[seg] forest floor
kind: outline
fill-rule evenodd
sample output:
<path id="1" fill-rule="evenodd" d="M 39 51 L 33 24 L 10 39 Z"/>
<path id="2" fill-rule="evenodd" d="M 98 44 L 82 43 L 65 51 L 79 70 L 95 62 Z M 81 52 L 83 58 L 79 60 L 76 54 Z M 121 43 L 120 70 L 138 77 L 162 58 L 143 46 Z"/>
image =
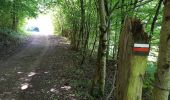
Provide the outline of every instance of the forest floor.
<path id="1" fill-rule="evenodd" d="M 94 73 L 95 67 L 95 63 L 94 59 L 86 60 L 85 64 L 79 66 L 80 60 L 81 58 L 78 53 L 70 49 L 70 45 L 66 38 L 55 36 L 31 36 L 30 40 L 18 49 L 13 50 L 14 52 L 7 54 L 9 56 L 5 57 L 1 52 L 0 59 L 0 100 L 88 100 L 91 98 L 88 94 L 91 82 L 92 77 Z M 111 80 L 110 83 L 108 81 L 107 84 L 111 84 Z M 7 48 L 4 52 L 8 51 Z"/>
<path id="2" fill-rule="evenodd" d="M 6 57 L 1 53 L 0 66 L 0 100 L 76 100 L 82 97 L 77 92 L 76 86 L 80 85 L 79 89 L 84 88 L 88 88 L 86 87 L 81 87 L 81 84 L 86 84 L 90 81 L 86 79 L 81 78 L 85 76 L 77 76 L 85 73 L 81 70 L 77 70 L 76 66 L 78 62 L 77 61 L 76 53 L 69 48 L 69 44 L 67 40 L 65 38 L 52 36 L 32 36 L 30 41 L 23 46 L 18 49 L 14 50 L 16 52 L 13 52 Z M 7 53 L 7 50 L 3 51 Z M 90 70 L 86 72 L 92 72 Z M 86 99 L 86 97 L 82 98 Z"/>

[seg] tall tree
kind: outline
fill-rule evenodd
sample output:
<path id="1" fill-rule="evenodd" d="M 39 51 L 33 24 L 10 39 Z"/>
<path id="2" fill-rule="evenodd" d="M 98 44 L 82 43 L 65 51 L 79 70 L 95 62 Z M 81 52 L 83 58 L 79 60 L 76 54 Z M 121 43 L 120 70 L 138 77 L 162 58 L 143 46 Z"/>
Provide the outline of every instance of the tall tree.
<path id="1" fill-rule="evenodd" d="M 78 47 L 81 48 L 83 46 L 85 33 L 85 1 L 84 0 L 80 0 L 80 8 L 81 12 L 80 10 L 81 16 L 80 29 L 79 38 Z"/>
<path id="2" fill-rule="evenodd" d="M 18 17 L 18 11 L 17 7 L 18 3 L 17 5 L 18 1 L 17 0 L 13 0 L 12 5 L 12 12 L 11 16 L 12 20 L 12 29 L 16 31 L 17 30 L 18 20 L 19 20 Z"/>
<path id="3" fill-rule="evenodd" d="M 164 11 L 163 15 L 162 28 L 160 34 L 160 40 L 159 51 L 158 62 L 157 71 L 155 75 L 155 79 L 156 78 L 153 91 L 152 100 L 168 100 L 168 97 L 170 89 L 170 0 L 164 0 Z"/>
<path id="4" fill-rule="evenodd" d="M 104 0 L 98 0 L 98 4 L 97 2 L 99 9 L 98 9 L 100 21 L 100 34 L 99 45 L 98 49 L 97 64 L 97 68 L 96 73 L 94 77 L 92 88 L 92 92 L 94 88 L 94 85 L 98 84 L 99 86 L 99 93 L 102 95 L 104 95 L 105 84 L 106 72 L 106 57 L 107 41 L 107 29 L 106 14 L 105 4 Z"/>

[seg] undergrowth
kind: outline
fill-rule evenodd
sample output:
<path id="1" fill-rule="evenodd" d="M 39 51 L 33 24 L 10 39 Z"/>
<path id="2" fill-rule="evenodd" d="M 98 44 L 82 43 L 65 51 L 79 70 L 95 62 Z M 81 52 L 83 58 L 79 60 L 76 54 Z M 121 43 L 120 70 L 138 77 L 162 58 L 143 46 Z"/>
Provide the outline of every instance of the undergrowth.
<path id="1" fill-rule="evenodd" d="M 21 32 L 17 32 L 13 30 L 6 28 L 0 28 L 0 47 L 4 47 L 5 46 L 6 47 L 12 44 L 12 45 L 19 44 L 23 42 L 25 42 L 23 41 L 27 38 L 28 34 L 25 33 L 20 31 Z"/>

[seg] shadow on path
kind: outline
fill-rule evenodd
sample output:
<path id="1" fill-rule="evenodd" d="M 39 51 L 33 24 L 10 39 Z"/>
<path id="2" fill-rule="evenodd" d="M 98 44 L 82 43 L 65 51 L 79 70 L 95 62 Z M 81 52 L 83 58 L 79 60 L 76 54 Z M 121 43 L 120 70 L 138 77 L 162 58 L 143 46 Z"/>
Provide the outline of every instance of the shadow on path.
<path id="1" fill-rule="evenodd" d="M 68 78 L 67 73 L 70 67 L 73 66 L 73 60 L 71 56 L 72 51 L 69 48 L 69 44 L 67 40 L 65 38 L 52 36 L 33 36 L 31 41 L 24 47 L 20 51 L 16 53 L 12 56 L 5 60 L 1 60 L 0 63 L 0 99 L 5 100 L 52 100 L 57 99 L 61 100 L 65 99 L 70 100 L 74 100 L 75 96 L 72 91 L 72 87 L 68 85 Z"/>

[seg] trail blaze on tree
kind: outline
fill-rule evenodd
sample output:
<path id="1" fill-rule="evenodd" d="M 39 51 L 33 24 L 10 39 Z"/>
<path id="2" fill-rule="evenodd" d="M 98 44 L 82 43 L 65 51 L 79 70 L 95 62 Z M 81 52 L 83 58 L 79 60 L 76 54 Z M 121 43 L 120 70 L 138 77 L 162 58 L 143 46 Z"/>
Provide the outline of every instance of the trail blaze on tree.
<path id="1" fill-rule="evenodd" d="M 170 89 L 170 0 L 164 0 L 164 12 L 163 17 L 162 28 L 160 34 L 160 40 L 159 51 L 158 64 L 157 73 L 155 74 L 155 78 L 156 78 L 153 91 L 152 100 L 169 100 L 168 97 Z"/>
<path id="2" fill-rule="evenodd" d="M 141 20 L 139 20 L 135 18 L 125 18 L 125 20 L 122 32 L 121 33 L 119 45 L 118 64 L 117 78 L 116 87 L 116 93 L 115 91 L 116 100 L 141 100 L 142 91 L 143 81 L 142 79 L 144 75 L 147 64 L 147 56 L 142 56 L 134 55 L 133 51 L 133 47 L 134 43 L 148 43 L 148 37 L 146 33 L 144 32 L 143 27 L 140 21 Z"/>

